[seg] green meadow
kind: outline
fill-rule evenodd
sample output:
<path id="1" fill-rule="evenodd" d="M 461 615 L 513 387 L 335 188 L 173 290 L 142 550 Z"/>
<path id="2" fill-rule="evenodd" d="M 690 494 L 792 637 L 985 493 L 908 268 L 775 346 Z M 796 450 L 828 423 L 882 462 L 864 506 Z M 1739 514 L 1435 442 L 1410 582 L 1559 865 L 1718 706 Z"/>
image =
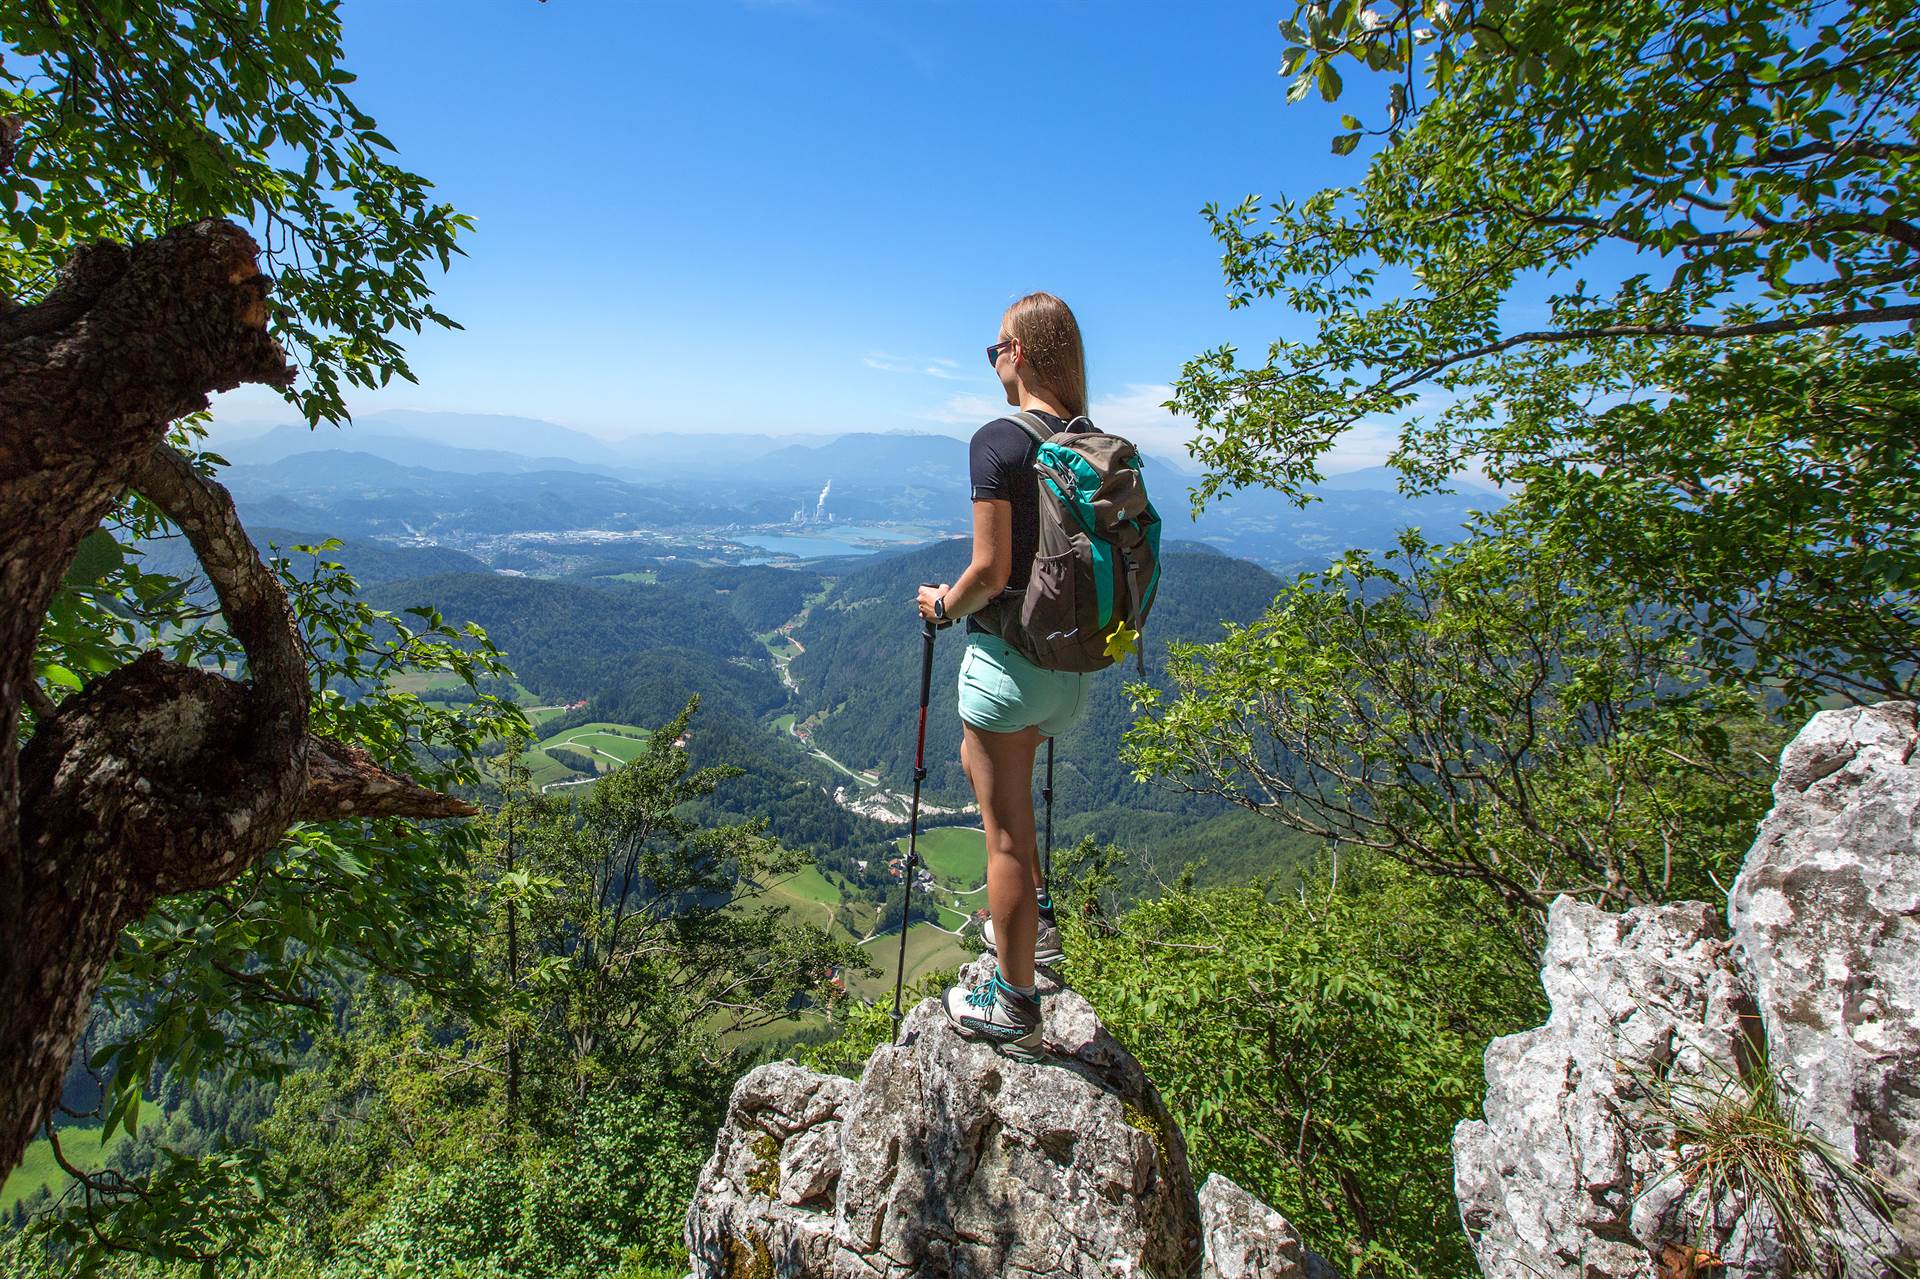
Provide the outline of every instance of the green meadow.
<path id="1" fill-rule="evenodd" d="M 555 752 L 569 752 L 577 757 L 591 760 L 601 774 L 632 760 L 645 750 L 649 730 L 631 725 L 603 721 L 573 727 L 544 739 L 522 754 L 521 761 L 535 787 L 579 779 L 584 775 L 567 768 L 555 758 Z"/>
<path id="2" fill-rule="evenodd" d="M 913 926 L 907 933 L 907 980 L 909 984 L 930 972 L 956 967 L 969 961 L 975 952 L 959 939 L 921 922 Z M 898 933 L 888 933 L 862 947 L 879 970 L 874 975 L 856 975 L 848 981 L 849 992 L 865 999 L 891 998 L 899 959 L 900 941 Z"/>
<path id="3" fill-rule="evenodd" d="M 8 1211 L 20 1200 L 44 1187 L 50 1188 L 56 1195 L 70 1180 L 55 1160 L 51 1143 L 42 1136 L 28 1145 L 19 1166 L 0 1185 L 0 1211 Z M 117 1128 L 112 1138 L 103 1144 L 99 1138 L 100 1124 L 60 1126 L 61 1151 L 70 1164 L 90 1172 L 103 1168 L 111 1151 L 127 1139 L 125 1128 Z M 158 1118 L 159 1112 L 148 1104 L 142 1108 L 150 1121 Z"/>
<path id="4" fill-rule="evenodd" d="M 839 888 L 827 879 L 817 867 L 809 865 L 769 886 L 764 898 L 770 905 L 790 907 L 795 918 L 821 924 L 832 931 L 834 910 L 842 902 L 842 894 Z M 845 936 L 843 929 L 838 935 Z"/>
<path id="5" fill-rule="evenodd" d="M 920 833 L 916 842 L 920 860 L 942 884 L 957 892 L 972 892 L 984 883 L 986 859 L 984 831 L 976 828 L 942 827 Z M 907 851 L 907 838 L 901 837 L 896 841 L 902 854 Z"/>

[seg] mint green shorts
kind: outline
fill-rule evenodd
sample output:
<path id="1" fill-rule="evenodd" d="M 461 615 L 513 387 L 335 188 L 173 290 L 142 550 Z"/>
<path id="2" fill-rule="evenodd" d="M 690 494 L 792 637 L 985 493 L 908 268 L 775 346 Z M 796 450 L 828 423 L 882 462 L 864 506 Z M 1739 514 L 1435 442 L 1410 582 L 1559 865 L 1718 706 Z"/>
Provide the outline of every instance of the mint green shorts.
<path id="1" fill-rule="evenodd" d="M 958 680 L 959 714 L 964 722 L 984 731 L 1010 733 L 1037 726 L 1044 737 L 1056 737 L 1072 726 L 1085 710 L 1089 673 L 1044 670 L 1032 664 L 1002 639 L 989 633 L 968 632 Z"/>

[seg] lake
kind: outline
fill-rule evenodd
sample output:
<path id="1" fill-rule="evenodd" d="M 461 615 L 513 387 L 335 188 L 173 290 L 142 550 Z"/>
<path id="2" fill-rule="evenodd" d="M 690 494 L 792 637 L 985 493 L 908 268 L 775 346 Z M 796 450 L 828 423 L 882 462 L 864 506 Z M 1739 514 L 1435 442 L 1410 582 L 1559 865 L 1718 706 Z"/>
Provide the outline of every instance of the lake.
<path id="1" fill-rule="evenodd" d="M 834 524 L 821 527 L 818 532 L 798 531 L 787 533 L 757 533 L 732 536 L 730 540 L 767 551 L 770 556 L 789 556 L 804 558 L 870 554 L 880 550 L 927 541 L 938 535 L 923 530 L 907 531 L 891 527 L 850 524 Z M 761 557 L 754 557 L 744 562 L 754 562 Z"/>

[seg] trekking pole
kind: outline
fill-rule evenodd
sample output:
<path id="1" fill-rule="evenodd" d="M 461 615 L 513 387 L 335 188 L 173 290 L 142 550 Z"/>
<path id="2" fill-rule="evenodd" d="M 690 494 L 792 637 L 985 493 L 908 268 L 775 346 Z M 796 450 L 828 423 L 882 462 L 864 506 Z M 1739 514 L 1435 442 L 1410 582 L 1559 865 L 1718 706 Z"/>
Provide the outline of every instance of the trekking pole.
<path id="1" fill-rule="evenodd" d="M 1045 832 L 1041 891 L 1043 896 L 1050 895 L 1053 798 L 1054 751 L 1055 740 L 1049 736 L 1047 743 L 1047 758 L 1046 777 L 1042 792 L 1045 808 Z"/>
<path id="2" fill-rule="evenodd" d="M 934 620 L 923 620 L 918 725 L 910 816 L 909 851 L 905 866 L 900 946 L 892 1015 L 892 1042 L 897 1043 L 902 1019 L 901 1001 L 906 959 L 907 934 L 910 923 L 910 907 L 913 883 L 918 866 L 917 853 L 917 822 L 922 784 L 926 775 L 924 748 L 936 627 Z M 924 587 L 938 584 L 923 582 Z"/>

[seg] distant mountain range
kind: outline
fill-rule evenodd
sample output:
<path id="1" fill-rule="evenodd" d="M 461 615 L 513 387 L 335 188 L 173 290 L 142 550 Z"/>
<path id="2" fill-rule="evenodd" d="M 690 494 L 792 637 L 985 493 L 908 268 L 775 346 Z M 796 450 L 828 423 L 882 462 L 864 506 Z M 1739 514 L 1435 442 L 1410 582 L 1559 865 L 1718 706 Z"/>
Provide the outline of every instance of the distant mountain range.
<path id="1" fill-rule="evenodd" d="M 217 449 L 234 464 L 224 476 L 247 520 L 285 527 L 332 529 L 337 535 L 453 545 L 493 562 L 479 540 L 597 530 L 656 535 L 772 531 L 821 502 L 840 525 L 908 525 L 919 534 L 965 533 L 969 520 L 965 441 L 941 434 L 875 433 L 817 436 L 657 434 L 610 442 L 537 419 L 442 413 L 392 413 L 365 417 L 348 429 L 279 426 L 240 438 L 215 437 Z M 1397 475 L 1383 467 L 1328 478 L 1304 509 L 1265 489 L 1217 499 L 1197 523 L 1188 515 L 1191 474 L 1172 460 L 1147 457 L 1147 475 L 1169 536 L 1198 541 L 1285 573 L 1313 569 L 1349 548 L 1382 549 L 1405 527 L 1418 526 L 1437 541 L 1454 536 L 1472 511 L 1499 504 L 1499 493 L 1477 484 L 1452 494 L 1406 498 L 1396 490 Z"/>

